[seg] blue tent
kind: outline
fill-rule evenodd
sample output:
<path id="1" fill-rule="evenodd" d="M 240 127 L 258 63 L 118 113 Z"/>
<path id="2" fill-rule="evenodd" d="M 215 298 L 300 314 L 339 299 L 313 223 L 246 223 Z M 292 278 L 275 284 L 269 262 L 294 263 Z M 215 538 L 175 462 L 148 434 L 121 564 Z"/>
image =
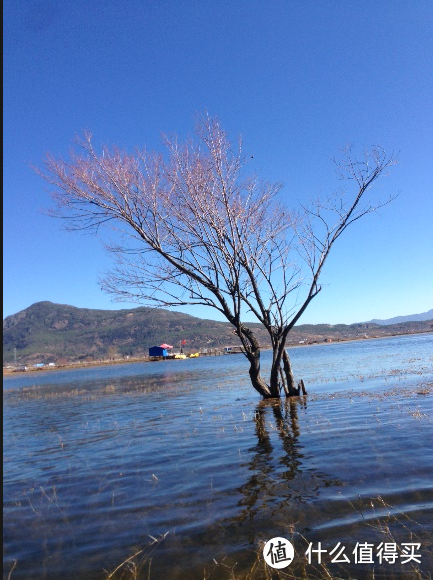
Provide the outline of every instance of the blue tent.
<path id="1" fill-rule="evenodd" d="M 167 350 L 159 346 L 154 346 L 150 348 L 149 349 L 149 357 L 167 357 Z"/>

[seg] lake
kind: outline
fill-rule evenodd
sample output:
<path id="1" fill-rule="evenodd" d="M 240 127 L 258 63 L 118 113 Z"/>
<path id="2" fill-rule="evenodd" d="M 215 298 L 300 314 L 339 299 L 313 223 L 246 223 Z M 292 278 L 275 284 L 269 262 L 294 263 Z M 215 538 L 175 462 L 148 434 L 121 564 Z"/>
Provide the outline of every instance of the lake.
<path id="1" fill-rule="evenodd" d="M 433 334 L 426 334 L 294 348 L 289 350 L 296 379 L 304 378 L 309 396 L 275 402 L 262 402 L 248 382 L 247 364 L 243 354 L 4 376 L 4 577 L 13 580 L 186 579 L 301 578 L 305 569 L 311 578 L 422 578 L 433 569 Z M 274 537 L 284 537 L 295 545 L 294 563 L 279 572 L 265 567 L 262 551 L 264 543 Z M 264 377 L 270 366 L 271 352 L 261 354 Z"/>

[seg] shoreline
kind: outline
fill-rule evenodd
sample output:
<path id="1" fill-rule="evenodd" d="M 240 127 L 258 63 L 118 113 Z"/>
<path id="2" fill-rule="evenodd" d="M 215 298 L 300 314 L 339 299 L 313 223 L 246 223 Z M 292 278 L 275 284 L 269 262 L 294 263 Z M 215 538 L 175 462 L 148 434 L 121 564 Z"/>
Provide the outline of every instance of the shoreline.
<path id="1" fill-rule="evenodd" d="M 84 362 L 73 362 L 54 366 L 34 367 L 30 367 L 25 370 L 19 370 L 3 367 L 3 378 L 10 376 L 20 375 L 26 373 L 61 371 L 73 370 L 79 368 L 87 368 L 100 367 L 123 364 L 140 363 L 156 362 L 147 355 L 140 357 L 131 357 L 127 359 L 122 358 L 111 360 L 103 360 Z M 326 346 L 357 341 L 361 341 L 378 340 L 403 336 L 407 336 L 433 333 L 433 330 L 416 331 L 378 336 L 335 339 L 328 341 L 319 341 L 302 344 L 293 344 L 287 345 L 286 349 L 301 348 L 315 346 Z M 219 356 L 200 353 L 200 357 Z M 271 350 L 271 347 L 265 347 L 260 350 L 265 351 Z M 226 356 L 222 351 L 220 356 Z M 229 354 L 243 354 L 241 352 Z"/>

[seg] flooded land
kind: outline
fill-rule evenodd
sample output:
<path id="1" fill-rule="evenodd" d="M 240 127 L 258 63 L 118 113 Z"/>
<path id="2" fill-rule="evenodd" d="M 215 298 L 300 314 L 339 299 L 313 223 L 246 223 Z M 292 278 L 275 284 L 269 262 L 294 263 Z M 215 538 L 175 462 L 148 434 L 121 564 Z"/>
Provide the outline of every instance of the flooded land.
<path id="1" fill-rule="evenodd" d="M 4 578 L 15 580 L 85 580 L 126 579 L 175 580 L 293 578 L 431 578 L 433 563 L 433 333 L 290 349 L 295 378 L 305 380 L 309 396 L 274 402 L 262 402 L 248 382 L 247 363 L 242 354 L 182 360 L 172 360 L 4 377 Z M 280 572 L 266 567 L 262 553 L 265 542 L 277 536 L 289 539 L 295 547 L 295 560 Z M 271 352 L 262 353 L 264 376 L 269 368 Z"/>

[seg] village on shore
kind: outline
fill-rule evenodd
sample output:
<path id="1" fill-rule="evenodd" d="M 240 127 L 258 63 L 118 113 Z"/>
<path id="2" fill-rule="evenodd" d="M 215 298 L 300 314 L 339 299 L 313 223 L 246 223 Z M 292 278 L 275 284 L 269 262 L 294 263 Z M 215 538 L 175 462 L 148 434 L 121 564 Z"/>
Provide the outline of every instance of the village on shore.
<path id="1" fill-rule="evenodd" d="M 3 375 L 14 373 L 75 369 L 83 367 L 93 367 L 133 363 L 153 362 L 164 360 L 182 360 L 203 357 L 242 354 L 242 348 L 238 345 L 227 346 L 220 348 L 204 348 L 191 352 L 180 344 L 178 349 L 164 348 L 168 345 L 149 347 L 149 354 L 138 356 L 122 355 L 108 356 L 99 360 L 85 360 L 60 363 L 46 362 L 39 362 L 32 365 L 7 364 L 3 366 Z M 288 343 L 287 348 L 297 348 L 337 343 L 388 338 L 399 336 L 418 334 L 433 332 L 433 328 L 428 330 L 422 329 L 414 329 L 397 332 L 387 332 L 387 326 L 379 328 L 375 327 L 374 335 L 370 336 L 365 334 L 359 336 L 342 338 L 317 338 L 305 339 Z M 262 351 L 271 350 L 270 345 L 262 346 Z"/>

